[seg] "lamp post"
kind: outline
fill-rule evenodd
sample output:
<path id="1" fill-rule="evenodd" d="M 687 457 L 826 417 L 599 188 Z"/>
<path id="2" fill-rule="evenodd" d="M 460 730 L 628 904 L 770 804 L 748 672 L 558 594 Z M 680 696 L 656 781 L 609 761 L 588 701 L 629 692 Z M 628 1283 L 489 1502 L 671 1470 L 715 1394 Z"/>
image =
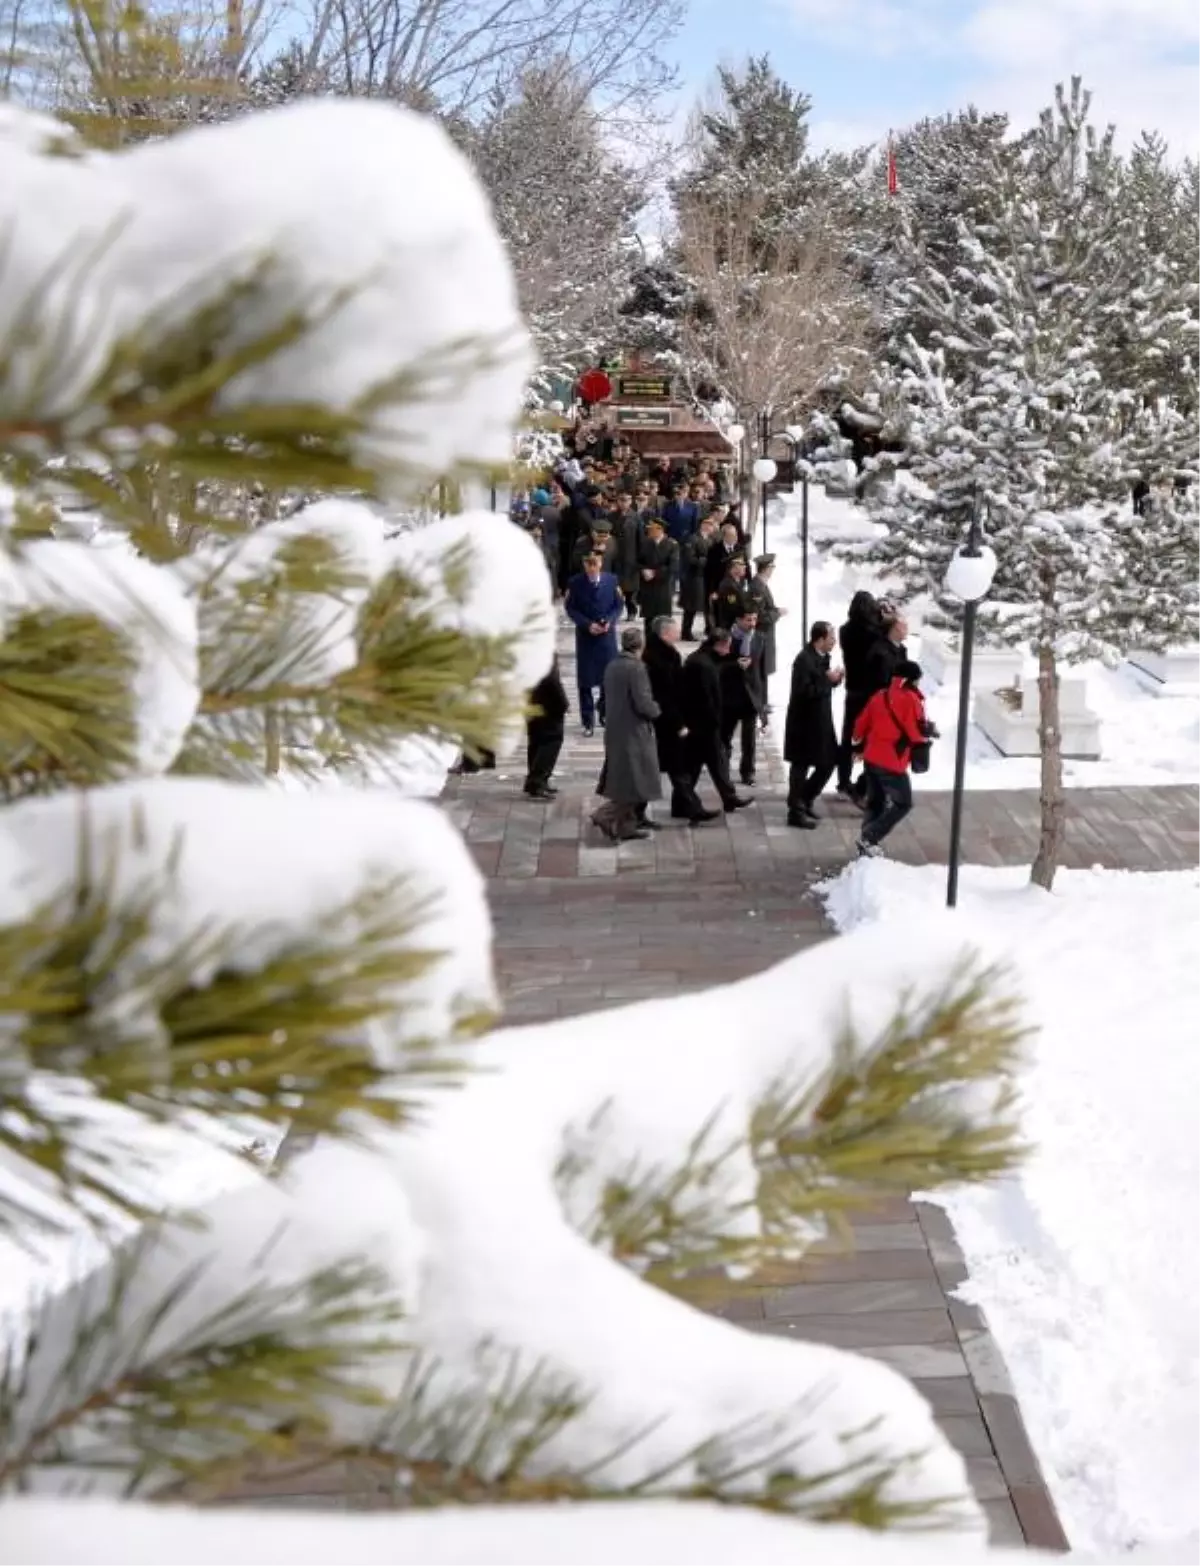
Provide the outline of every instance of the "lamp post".
<path id="1" fill-rule="evenodd" d="M 777 465 L 769 456 L 760 456 L 753 464 L 753 475 L 761 486 L 762 538 L 762 549 L 766 553 L 768 540 L 767 526 L 768 485 L 776 477 Z"/>
<path id="2" fill-rule="evenodd" d="M 977 605 L 989 591 L 996 569 L 996 557 L 990 547 L 981 544 L 981 524 L 979 498 L 975 496 L 966 545 L 956 551 L 949 564 L 944 580 L 945 589 L 964 603 L 961 656 L 959 706 L 951 821 L 947 889 L 947 907 L 954 908 L 957 903 L 961 832 L 970 703 L 970 685 Z"/>
<path id="3" fill-rule="evenodd" d="M 809 534 L 809 492 L 807 475 L 801 475 L 801 505 L 800 536 L 802 553 L 801 576 L 801 624 L 806 637 L 809 630 L 809 565 L 808 556 Z M 792 448 L 793 471 L 797 461 L 796 453 L 805 432 L 802 426 L 790 425 L 783 431 Z"/>
<path id="4" fill-rule="evenodd" d="M 725 435 L 727 439 L 735 449 L 736 455 L 736 472 L 735 476 L 738 496 L 741 498 L 743 458 L 743 444 L 745 437 L 745 427 L 739 423 L 733 423 L 726 427 Z"/>

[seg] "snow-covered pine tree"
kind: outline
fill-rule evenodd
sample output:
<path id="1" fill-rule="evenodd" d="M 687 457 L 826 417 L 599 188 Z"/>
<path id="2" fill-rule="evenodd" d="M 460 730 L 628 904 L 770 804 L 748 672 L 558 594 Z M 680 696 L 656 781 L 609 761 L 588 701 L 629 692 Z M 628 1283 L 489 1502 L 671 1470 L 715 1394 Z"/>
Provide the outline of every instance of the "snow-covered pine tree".
<path id="1" fill-rule="evenodd" d="M 601 120 L 580 77 L 565 59 L 530 67 L 517 81 L 493 92 L 485 113 L 451 127 L 471 159 L 491 199 L 498 226 L 515 270 L 522 308 L 533 335 L 538 361 L 532 384 L 533 399 L 544 398 L 553 380 L 573 377 L 618 341 L 617 317 L 639 251 L 632 226 L 645 201 L 644 183 L 635 171 L 619 162 L 606 145 Z"/>
<path id="2" fill-rule="evenodd" d="M 690 166 L 672 184 L 672 200 L 681 225 L 703 223 L 707 216 L 719 224 L 727 213 L 742 206 L 749 216 L 751 253 L 760 264 L 768 262 L 773 236 L 788 229 L 805 193 L 803 170 L 807 154 L 810 97 L 788 85 L 773 68 L 768 55 L 749 59 L 742 71 L 719 67 L 717 102 L 699 110 L 692 125 Z"/>
<path id="3" fill-rule="evenodd" d="M 900 343 L 901 376 L 882 376 L 908 456 L 879 458 L 873 466 L 885 476 L 903 463 L 902 480 L 868 490 L 870 509 L 890 529 L 872 553 L 916 593 L 938 593 L 949 557 L 964 538 L 976 496 L 983 504 L 987 538 L 999 561 L 991 602 L 980 614 L 989 636 L 1034 650 L 1039 670 L 1042 830 L 1032 879 L 1050 887 L 1061 848 L 1064 805 L 1058 695 L 1062 664 L 1195 639 L 1197 619 L 1197 511 L 1195 409 L 1197 261 L 1194 246 L 1186 272 L 1164 253 L 1131 189 L 1131 169 L 1114 151 L 1112 130 L 1098 136 L 1088 119 L 1089 97 L 1077 79 L 1041 117 L 1014 161 L 1004 155 L 978 174 L 992 193 L 989 215 L 960 225 L 957 248 L 940 263 L 911 235 L 894 297 L 904 319 L 921 324 Z M 1135 516 L 1129 497 L 1137 477 L 1169 482 L 1152 514 Z"/>
<path id="4" fill-rule="evenodd" d="M 858 1202 L 1008 1169 L 1017 1153 L 1009 1082 L 1022 1025 L 1005 979 L 978 971 L 948 931 L 904 952 L 866 932 L 735 988 L 675 1001 L 669 1017 L 596 1018 L 481 1035 L 497 1004 L 483 884 L 448 816 L 396 793 L 345 787 L 348 763 L 381 774 L 405 742 L 447 736 L 496 744 L 551 655 L 545 568 L 527 537 L 486 513 L 395 532 L 392 508 L 507 455 L 529 361 L 512 280 L 481 191 L 436 126 L 384 104 L 310 102 L 106 154 L 84 153 L 54 122 L 10 111 L 1 118 L 0 477 L 0 1012 L 0 1490 L 6 1551 L 17 1557 L 99 1561 L 154 1545 L 166 1559 L 240 1556 L 261 1525 L 243 1507 L 226 1518 L 186 1504 L 298 1485 L 323 1461 L 414 1517 L 388 1519 L 388 1558 L 429 1560 L 516 1549 L 524 1520 L 511 1511 L 429 1521 L 429 1506 L 546 1501 L 545 1528 L 588 1497 L 717 1501 L 778 1515 L 748 1524 L 745 1547 L 812 1546 L 809 1523 L 955 1527 L 981 1539 L 964 1467 L 913 1388 L 884 1366 L 831 1348 L 755 1337 L 689 1307 L 696 1267 L 778 1265 Z M 370 1524 L 271 1514 L 271 1550 L 359 1559 Z M 195 495 L 253 483 L 328 498 L 252 531 Z M 298 1151 L 273 1172 L 241 1151 L 287 1129 Z M 673 1527 L 637 1511 L 580 1514 L 583 1529 Z M 701 1040 L 678 1072 L 677 1037 Z"/>

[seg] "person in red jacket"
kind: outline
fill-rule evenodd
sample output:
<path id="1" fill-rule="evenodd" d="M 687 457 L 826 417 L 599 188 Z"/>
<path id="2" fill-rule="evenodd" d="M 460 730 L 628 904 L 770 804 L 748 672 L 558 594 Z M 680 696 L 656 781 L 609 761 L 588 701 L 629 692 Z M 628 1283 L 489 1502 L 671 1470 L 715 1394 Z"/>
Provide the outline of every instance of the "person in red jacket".
<path id="1" fill-rule="evenodd" d="M 923 672 L 918 664 L 904 660 L 886 689 L 875 692 L 855 723 L 853 742 L 856 748 L 861 748 L 867 785 L 867 813 L 856 849 L 860 855 L 875 857 L 881 852 L 878 846 L 912 809 L 912 787 L 909 773 L 913 746 L 929 743 L 934 731 L 926 719 L 924 700 L 918 686 Z"/>

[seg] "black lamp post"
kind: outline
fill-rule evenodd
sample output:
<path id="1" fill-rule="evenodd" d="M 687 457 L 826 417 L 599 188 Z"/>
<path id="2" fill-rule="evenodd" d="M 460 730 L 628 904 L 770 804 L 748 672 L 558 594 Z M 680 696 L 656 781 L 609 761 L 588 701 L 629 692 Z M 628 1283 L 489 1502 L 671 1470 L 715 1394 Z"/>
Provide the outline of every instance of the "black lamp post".
<path id="1" fill-rule="evenodd" d="M 967 542 L 952 558 L 944 581 L 946 589 L 964 602 L 961 653 L 959 704 L 951 820 L 947 886 L 947 907 L 954 908 L 957 903 L 961 835 L 970 706 L 970 688 L 977 605 L 990 589 L 996 566 L 994 554 L 982 546 L 979 496 L 975 493 Z"/>
<path id="2" fill-rule="evenodd" d="M 767 409 L 760 415 L 760 442 L 761 454 L 753 465 L 754 476 L 760 484 L 760 502 L 762 518 L 762 549 L 765 554 L 768 546 L 768 520 L 769 484 L 776 477 L 777 467 L 769 455 L 771 412 Z"/>
<path id="3" fill-rule="evenodd" d="M 806 637 L 810 628 L 808 614 L 809 588 L 809 567 L 808 556 L 809 534 L 809 490 L 807 476 L 801 476 L 801 503 L 800 536 L 802 553 L 801 572 L 801 622 Z M 793 470 L 793 484 L 798 450 L 804 432 L 799 426 L 790 426 L 781 433 L 790 444 Z"/>

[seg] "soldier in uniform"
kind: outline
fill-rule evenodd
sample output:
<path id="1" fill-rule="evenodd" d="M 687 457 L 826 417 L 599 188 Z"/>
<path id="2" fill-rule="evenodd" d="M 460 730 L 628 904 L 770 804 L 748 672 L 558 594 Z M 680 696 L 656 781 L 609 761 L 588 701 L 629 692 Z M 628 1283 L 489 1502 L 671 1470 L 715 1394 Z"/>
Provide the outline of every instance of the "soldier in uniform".
<path id="1" fill-rule="evenodd" d="M 648 624 L 661 616 L 670 617 L 672 612 L 673 584 L 677 573 L 678 545 L 665 535 L 664 521 L 653 515 L 646 520 L 644 537 L 638 551 L 639 577 L 639 607 Z"/>
<path id="2" fill-rule="evenodd" d="M 574 549 L 572 564 L 572 576 L 577 575 L 583 571 L 585 557 L 593 553 L 601 555 L 602 572 L 614 575 L 620 580 L 620 568 L 619 547 L 613 536 L 612 524 L 604 519 L 597 519 L 591 525 L 590 533 L 579 540 Z"/>
<path id="3" fill-rule="evenodd" d="M 721 628 L 731 628 L 736 621 L 747 612 L 752 612 L 746 581 L 747 568 L 745 558 L 735 554 L 729 560 L 726 575 L 719 586 L 713 608 L 714 623 Z"/>
<path id="4" fill-rule="evenodd" d="M 770 584 L 776 558 L 774 554 L 764 554 L 754 558 L 755 574 L 746 586 L 749 600 L 756 612 L 758 629 L 762 636 L 764 645 L 763 672 L 768 678 L 776 672 L 776 642 L 775 627 L 779 620 L 787 611 L 777 607 Z"/>

